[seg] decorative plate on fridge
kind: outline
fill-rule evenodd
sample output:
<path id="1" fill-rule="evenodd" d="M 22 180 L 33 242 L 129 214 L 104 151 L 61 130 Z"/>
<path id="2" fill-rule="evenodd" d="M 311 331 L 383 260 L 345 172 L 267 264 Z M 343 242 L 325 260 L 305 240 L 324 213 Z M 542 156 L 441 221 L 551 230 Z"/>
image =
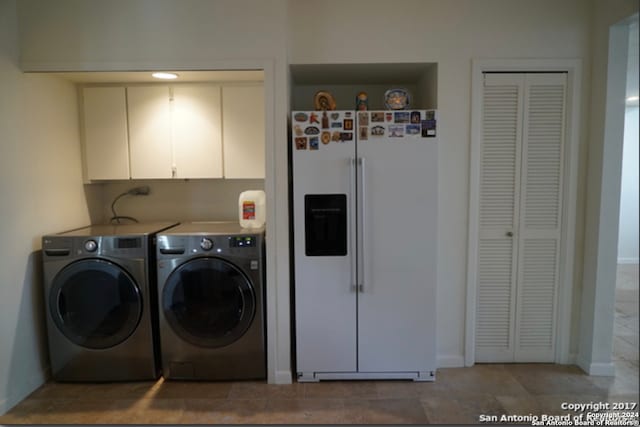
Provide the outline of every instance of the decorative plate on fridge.
<path id="1" fill-rule="evenodd" d="M 323 91 L 318 91 L 314 97 L 314 103 L 315 109 L 321 111 L 332 110 L 336 110 L 336 103 L 333 97 L 329 92 Z"/>
<path id="2" fill-rule="evenodd" d="M 394 110 L 398 110 L 407 109 L 410 103 L 410 95 L 407 89 L 400 88 L 394 88 L 386 91 L 384 97 L 385 101 L 384 104 L 386 109 Z"/>

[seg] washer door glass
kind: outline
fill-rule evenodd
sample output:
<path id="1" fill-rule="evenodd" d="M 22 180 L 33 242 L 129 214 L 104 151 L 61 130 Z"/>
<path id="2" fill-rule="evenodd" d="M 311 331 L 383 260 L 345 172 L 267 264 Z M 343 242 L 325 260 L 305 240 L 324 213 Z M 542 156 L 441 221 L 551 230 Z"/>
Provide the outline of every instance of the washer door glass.
<path id="1" fill-rule="evenodd" d="M 106 349 L 117 345 L 127 339 L 135 330 L 141 318 L 143 305 L 140 290 L 131 276 L 121 267 L 109 261 L 97 259 L 86 259 L 71 264 L 60 271 L 53 281 L 49 302 L 51 315 L 59 330 L 70 340 L 77 345 L 92 349 Z"/>
<path id="2" fill-rule="evenodd" d="M 165 317 L 176 334 L 189 343 L 202 347 L 220 347 L 231 344 L 242 336 L 249 327 L 254 317 L 256 304 L 254 290 L 248 278 L 235 266 L 227 261 L 216 258 L 197 258 L 181 265 L 170 274 L 163 289 L 162 304 Z"/>

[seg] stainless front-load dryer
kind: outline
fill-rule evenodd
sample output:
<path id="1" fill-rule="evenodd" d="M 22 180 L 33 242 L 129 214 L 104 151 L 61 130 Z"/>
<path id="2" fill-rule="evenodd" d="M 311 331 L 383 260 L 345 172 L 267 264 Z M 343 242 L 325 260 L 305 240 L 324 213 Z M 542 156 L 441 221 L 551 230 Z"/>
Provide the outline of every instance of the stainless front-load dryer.
<path id="1" fill-rule="evenodd" d="M 264 231 L 260 229 L 242 229 L 237 222 L 203 222 L 182 224 L 158 234 L 157 257 L 160 314 L 159 318 L 163 375 L 166 379 L 218 380 L 257 379 L 266 379 L 264 287 Z"/>
<path id="2" fill-rule="evenodd" d="M 57 381 L 124 381 L 156 379 L 159 375 L 157 324 L 157 307 L 154 235 L 176 223 L 154 223 L 152 224 L 97 225 L 43 237 L 43 256 L 46 314 L 52 375 Z"/>

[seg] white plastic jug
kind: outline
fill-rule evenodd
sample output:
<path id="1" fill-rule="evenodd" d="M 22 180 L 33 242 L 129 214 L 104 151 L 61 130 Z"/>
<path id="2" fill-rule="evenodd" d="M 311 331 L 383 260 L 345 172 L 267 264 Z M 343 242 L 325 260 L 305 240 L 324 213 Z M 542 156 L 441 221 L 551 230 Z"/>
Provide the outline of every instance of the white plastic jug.
<path id="1" fill-rule="evenodd" d="M 260 190 L 249 190 L 241 193 L 239 197 L 239 222 L 242 228 L 259 228 L 264 226 L 266 218 L 266 197 L 264 191 Z"/>

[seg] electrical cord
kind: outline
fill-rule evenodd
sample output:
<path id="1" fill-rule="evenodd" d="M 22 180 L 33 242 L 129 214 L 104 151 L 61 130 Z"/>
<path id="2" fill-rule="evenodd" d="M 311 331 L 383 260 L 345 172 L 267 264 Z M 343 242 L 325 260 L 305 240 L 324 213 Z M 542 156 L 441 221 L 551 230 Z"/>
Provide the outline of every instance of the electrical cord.
<path id="1" fill-rule="evenodd" d="M 129 220 L 138 223 L 138 221 L 135 217 L 118 215 L 115 209 L 116 202 L 123 197 L 127 195 L 132 195 L 136 196 L 141 195 L 146 195 L 150 194 L 150 187 L 146 186 L 133 188 L 120 194 L 115 197 L 111 205 L 111 210 L 113 215 L 110 219 L 111 224 L 115 221 L 118 224 L 120 224 L 120 220 L 123 219 Z"/>

